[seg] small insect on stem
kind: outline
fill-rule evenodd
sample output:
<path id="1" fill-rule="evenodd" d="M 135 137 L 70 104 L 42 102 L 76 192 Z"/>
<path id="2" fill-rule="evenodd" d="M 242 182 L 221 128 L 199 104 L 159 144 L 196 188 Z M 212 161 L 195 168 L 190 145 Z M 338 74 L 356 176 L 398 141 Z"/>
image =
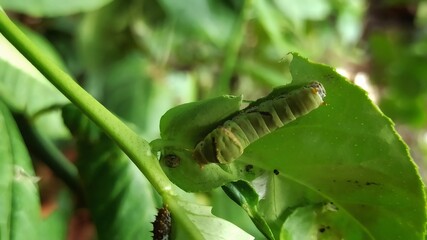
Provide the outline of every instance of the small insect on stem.
<path id="1" fill-rule="evenodd" d="M 166 205 L 159 209 L 158 210 L 158 214 L 157 214 L 154 222 L 153 223 L 153 232 L 152 230 L 153 236 L 153 240 L 166 240 L 170 239 L 172 224 L 171 215 Z"/>

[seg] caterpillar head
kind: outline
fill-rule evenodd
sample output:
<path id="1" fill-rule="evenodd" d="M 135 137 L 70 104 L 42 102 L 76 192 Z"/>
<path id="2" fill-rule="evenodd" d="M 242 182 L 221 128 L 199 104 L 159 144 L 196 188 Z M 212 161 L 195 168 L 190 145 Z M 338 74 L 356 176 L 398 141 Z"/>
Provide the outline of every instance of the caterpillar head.
<path id="1" fill-rule="evenodd" d="M 229 164 L 225 165 L 213 164 L 209 164 L 202 167 L 193 160 L 193 152 L 185 149 L 165 148 L 160 155 L 160 164 L 163 170 L 170 180 L 185 191 L 192 192 L 201 192 L 210 190 L 221 186 L 229 182 L 242 178 L 242 174 L 244 169 L 244 164 Z"/>
<path id="2" fill-rule="evenodd" d="M 322 84 L 320 82 L 314 81 L 305 86 L 305 88 L 309 88 L 312 89 L 312 92 L 317 94 L 321 97 L 322 101 L 326 96 L 326 91 Z"/>

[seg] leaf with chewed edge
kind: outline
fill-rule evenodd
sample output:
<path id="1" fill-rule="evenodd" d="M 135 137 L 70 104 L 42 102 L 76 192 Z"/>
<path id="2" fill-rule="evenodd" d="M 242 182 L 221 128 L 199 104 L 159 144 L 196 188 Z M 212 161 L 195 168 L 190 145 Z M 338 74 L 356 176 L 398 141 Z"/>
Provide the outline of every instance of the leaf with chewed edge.
<path id="1" fill-rule="evenodd" d="M 289 236 L 303 236 L 309 226 L 317 226 L 316 230 L 325 233 L 329 232 L 346 239 L 423 239 L 426 219 L 425 207 L 426 203 L 422 183 L 416 167 L 409 154 L 408 149 L 394 129 L 393 124 L 368 98 L 365 92 L 358 87 L 350 83 L 328 66 L 312 63 L 294 53 L 291 65 L 293 84 L 302 84 L 316 80 L 323 84 L 327 93 L 325 100 L 326 104 L 318 109 L 255 142 L 246 149 L 244 155 L 254 166 L 271 172 L 264 184 L 266 188 L 265 195 L 259 206 L 276 237 L 285 234 Z M 334 211 L 317 211 L 314 206 L 334 205 Z M 325 232 L 323 226 L 329 226 Z M 314 212 L 317 217 L 313 218 Z"/>

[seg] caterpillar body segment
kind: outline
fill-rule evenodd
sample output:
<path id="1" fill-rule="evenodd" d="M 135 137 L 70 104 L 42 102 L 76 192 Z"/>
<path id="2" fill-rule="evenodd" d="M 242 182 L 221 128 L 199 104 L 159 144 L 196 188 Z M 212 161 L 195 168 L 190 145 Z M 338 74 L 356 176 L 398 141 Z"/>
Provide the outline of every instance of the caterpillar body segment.
<path id="1" fill-rule="evenodd" d="M 321 83 L 317 82 L 312 82 L 303 87 L 261 102 L 257 105 L 248 107 L 213 130 L 201 141 L 196 146 L 192 157 L 202 166 L 209 163 L 227 164 L 233 161 L 242 155 L 244 150 L 249 144 L 270 133 L 301 116 L 305 115 L 323 104 L 323 100 L 327 93 Z"/>

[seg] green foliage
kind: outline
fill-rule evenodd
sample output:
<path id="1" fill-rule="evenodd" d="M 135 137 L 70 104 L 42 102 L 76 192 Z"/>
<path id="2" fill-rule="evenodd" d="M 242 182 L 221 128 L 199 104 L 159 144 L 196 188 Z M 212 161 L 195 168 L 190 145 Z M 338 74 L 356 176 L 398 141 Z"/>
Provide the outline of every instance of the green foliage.
<path id="1" fill-rule="evenodd" d="M 268 239 L 274 239 L 274 236 L 263 215 L 258 209 L 259 200 L 259 196 L 255 189 L 251 185 L 251 184 L 245 181 L 239 180 L 225 185 L 222 187 L 225 193 L 235 202 L 244 209 L 257 227 Z"/>
<path id="2" fill-rule="evenodd" d="M 197 144 L 203 140 L 208 145 L 212 143 L 205 139 L 206 135 L 209 134 L 217 127 L 238 114 L 241 102 L 241 97 L 223 96 L 198 102 L 181 105 L 172 109 L 165 113 L 160 122 L 161 138 L 152 142 L 151 145 L 155 153 L 160 152 L 160 163 L 164 171 L 173 182 L 186 191 L 207 191 L 223 185 L 228 182 L 235 180 L 242 179 L 251 180 L 259 175 L 260 171 L 256 169 L 248 169 L 249 165 L 247 163 L 238 161 L 227 164 L 202 164 L 200 159 L 196 159 L 194 151 L 205 151 L 202 149 L 194 149 Z M 257 106 L 267 103 L 271 100 L 291 94 L 297 95 L 300 89 L 305 87 L 308 84 L 300 85 L 302 84 L 276 88 L 267 96 L 249 104 L 247 108 L 250 110 Z M 228 151 L 230 156 L 240 157 L 240 153 L 234 152 L 225 144 L 217 143 L 215 152 L 219 149 Z M 306 109 L 311 109 L 318 106 L 320 102 L 315 106 L 309 106 L 305 103 Z M 295 112 L 288 115 L 294 116 L 298 110 L 290 110 Z M 268 107 L 265 106 L 266 110 L 259 110 L 260 112 L 267 111 Z M 288 121 L 294 120 L 287 115 Z M 292 101 L 305 101 L 303 100 L 295 99 Z M 188 174 L 191 174 L 192 178 L 187 178 Z M 251 120 L 246 121 L 251 126 Z M 250 133 L 245 133 L 246 136 L 250 136 Z M 258 134 L 254 134 L 252 138 L 256 135 L 258 139 Z M 243 141 L 243 139 L 237 139 L 237 141 Z M 285 119 L 281 115 L 280 119 Z M 188 125 L 189 121 L 193 124 Z M 194 164 L 196 161 L 198 165 Z"/>
<path id="3" fill-rule="evenodd" d="M 42 75 L 1 35 L 0 36 L 0 50 L 2 53 L 0 56 L 0 94 L 2 97 L 3 101 L 7 102 L 9 106 L 13 107 L 15 111 L 24 113 L 31 116 L 42 110 L 52 106 L 53 105 L 60 105 L 68 102 L 66 98 L 48 82 L 46 78 Z M 45 42 L 45 40 L 36 37 L 35 42 L 42 42 L 38 46 L 45 51 L 48 58 L 55 59 L 59 58 L 52 53 L 52 47 Z M 34 96 L 38 94 L 45 96 L 44 98 L 38 98 Z"/>
<path id="4" fill-rule="evenodd" d="M 20 113 L 32 119 L 30 123 L 44 129 L 43 133 L 54 138 L 62 138 L 66 137 L 68 133 L 62 123 L 59 112 L 55 109 L 69 102 L 59 91 L 22 56 L 1 34 L 0 36 L 0 52 L 3 52 L 0 56 L 0 96 L 14 112 Z M 49 59 L 57 64 L 65 70 L 65 67 L 59 55 L 48 41 L 41 36 L 24 27 L 20 27 L 28 36 L 37 47 L 43 51 L 44 57 Z M 43 96 L 42 98 L 37 96 Z"/>
<path id="5" fill-rule="evenodd" d="M 0 0 L 0 4 L 4 9 L 9 10 L 20 12 L 27 14 L 31 16 L 44 17 L 53 17 L 73 14 L 83 12 L 90 11 L 98 8 L 112 1 L 110 0 L 90 0 L 92 1 L 78 0 L 74 1 L 64 2 L 57 0 L 44 0 L 40 1 L 16 0 L 11 1 L 5 0 Z"/>
<path id="6" fill-rule="evenodd" d="M 420 43 L 416 42 L 412 43 L 413 48 L 406 52 L 402 50 L 409 47 L 402 44 L 402 40 L 391 38 L 388 35 L 393 33 L 379 33 L 371 36 L 369 43 L 373 49 L 373 63 L 376 67 L 373 73 L 373 80 L 377 82 L 380 86 L 383 85 L 388 94 L 381 100 L 380 105 L 386 114 L 397 121 L 408 123 L 415 126 L 423 126 L 427 120 L 427 115 L 425 109 L 425 102 L 427 98 L 427 84 L 425 80 L 427 73 L 427 66 L 424 60 L 424 53 L 427 51 L 419 47 Z M 424 39 L 420 41 L 425 41 L 425 37 Z"/>
<path id="7" fill-rule="evenodd" d="M 384 113 L 398 123 L 406 124 L 412 127 L 421 128 L 425 128 L 427 120 L 427 114 L 425 110 L 425 103 L 427 100 L 427 85 L 425 78 L 427 71 L 425 56 L 427 52 L 426 43 L 426 33 L 418 29 L 423 29 L 426 24 L 426 12 L 427 4 L 423 1 L 413 1 L 387 0 L 374 11 L 378 16 L 371 16 L 375 23 L 371 28 L 366 37 L 366 43 L 370 50 L 370 58 L 369 63 L 372 67 L 369 71 L 372 80 L 381 92 L 379 104 Z M 394 11 L 393 9 L 400 9 L 398 13 L 394 15 L 394 18 L 401 19 L 401 23 L 394 22 L 388 23 L 380 14 L 388 14 Z M 417 11 L 413 12 L 405 10 L 405 4 L 413 4 L 417 6 Z"/>
<path id="8" fill-rule="evenodd" d="M 351 219 L 357 220 L 351 225 L 358 226 L 360 232 L 368 238 L 379 239 L 396 238 L 409 239 L 420 239 L 424 234 L 425 213 L 422 209 L 426 205 L 421 181 L 408 154 L 407 148 L 393 129 L 392 124 L 368 99 L 363 91 L 349 84 L 328 67 L 309 63 L 297 55 L 292 61 L 291 72 L 296 82 L 307 82 L 315 78 L 323 83 L 328 92 L 325 107 L 296 122 L 256 143 L 248 149 L 248 153 L 255 159 L 269 169 L 276 169 L 281 173 L 271 178 L 268 183 L 276 187 L 274 191 L 267 191 L 266 196 L 261 206 L 266 212 L 275 214 L 265 216 L 286 216 L 289 212 L 288 208 L 296 208 L 310 204 L 326 203 L 331 201 Z M 278 142 L 289 149 L 284 155 L 278 153 L 275 146 Z M 341 231 L 346 232 L 339 226 L 335 226 Z M 418 206 L 420 210 L 414 210 L 414 206 Z M 276 218 L 270 219 L 276 223 Z M 277 196 L 286 196 L 284 199 Z M 379 222 L 374 220 L 383 219 Z"/>
<path id="9" fill-rule="evenodd" d="M 208 240 L 212 240 L 239 239 L 246 240 L 253 239 L 253 237 L 240 229 L 236 228 L 236 226 L 220 218 L 215 217 L 211 212 L 211 207 L 203 206 L 199 205 L 189 202 L 180 202 L 180 205 L 184 208 L 186 212 L 189 216 L 190 221 L 194 222 L 201 233 L 204 239 Z M 173 237 L 176 239 L 187 239 L 190 237 L 178 229 L 180 227 L 179 223 L 174 223 L 177 224 L 173 226 L 175 232 Z"/>
<path id="10" fill-rule="evenodd" d="M 2 157 L 0 163 L 0 192 L 2 193 L 0 196 L 0 238 L 17 240 L 24 239 L 28 239 L 29 235 L 33 239 L 39 239 L 40 208 L 37 184 L 38 178 L 34 176 L 34 173 L 29 156 L 16 125 L 11 114 L 4 103 L 0 100 L 0 138 L 3 142 L 0 146 L 0 154 Z"/>
<path id="11" fill-rule="evenodd" d="M 228 96 L 219 97 L 198 102 L 181 105 L 167 111 L 161 118 L 160 123 L 161 140 L 163 147 L 168 147 L 170 143 L 174 146 L 182 145 L 182 148 L 190 148 L 213 129 L 226 119 L 239 110 L 242 101 L 242 97 Z M 191 122 L 193 124 L 187 124 Z"/>
<path id="12" fill-rule="evenodd" d="M 260 239 L 424 239 L 425 201 L 422 183 L 406 146 L 394 130 L 393 123 L 367 98 L 366 93 L 348 82 L 329 67 L 312 63 L 294 54 L 290 69 L 283 57 L 289 52 L 298 52 L 311 59 L 351 71 L 353 75 L 366 70 L 377 90 L 380 108 L 393 120 L 419 127 L 426 126 L 425 35 L 427 4 L 392 0 L 367 2 L 360 0 L 346 2 L 321 0 L 225 1 L 209 0 L 176 1 L 104 0 L 60 2 L 52 0 L 45 1 L 0 0 L 0 5 L 27 27 L 21 28 L 32 41 L 21 41 L 25 37 L 9 30 L 2 11 L 0 18 L 0 118 L 0 165 L 0 212 L 0 239 L 66 239 L 67 224 L 76 206 L 70 199 L 86 199 L 81 204 L 89 209 L 100 239 L 151 238 L 151 226 L 157 207 L 167 204 L 173 219 L 173 236 L 177 239 L 252 239 L 243 230 Z M 239 159 L 228 165 L 207 164 L 202 168 L 192 158 L 192 151 L 196 143 L 241 108 L 243 92 L 245 99 L 258 99 L 273 87 L 292 84 L 299 85 L 316 80 L 322 82 L 328 93 L 324 106 L 251 144 Z M 85 194 L 59 195 L 57 207 L 47 219 L 40 220 L 39 196 L 34 184 L 34 170 L 8 110 L 21 114 L 27 124 L 51 140 L 62 140 L 57 145 L 77 143 L 71 154 L 79 156 L 76 165 L 57 160 L 57 166 L 77 172 Z M 395 17 L 386 22 L 394 23 L 402 9 L 416 26 L 388 28 L 372 20 L 373 4 L 382 7 L 391 7 Z M 106 107 L 141 135 L 136 135 L 84 92 L 55 65 L 71 75 Z M 159 162 L 151 152 L 178 155 L 182 167 L 177 171 L 165 166 L 164 158 Z M 88 118 L 64 105 L 69 102 L 55 87 L 68 97 Z M 48 161 L 28 145 L 35 163 Z M 205 194 L 185 194 L 172 183 L 188 191 L 210 191 Z M 224 184 L 229 198 L 213 189 Z M 51 168 L 60 179 L 67 179 L 60 169 Z M 377 27 L 371 36 L 365 27 Z M 111 140 L 115 141 L 129 157 L 123 154 Z M 72 134 L 62 125 L 62 116 Z M 158 138 L 162 139 L 150 142 L 151 151 L 146 140 Z M 51 151 L 43 144 L 38 144 L 45 152 Z M 28 144 L 28 137 L 23 131 L 22 135 Z M 414 156 L 420 155 L 415 146 Z M 18 163 L 25 167 L 13 168 Z M 22 130 L 21 121 L 15 120 Z"/>
<path id="13" fill-rule="evenodd" d="M 268 236 L 269 229 L 255 209 L 259 209 L 277 238 L 282 235 L 296 239 L 309 229 L 317 236 L 325 231 L 325 235 L 340 236 L 369 239 L 405 238 L 418 239 L 424 234 L 424 223 L 426 216 L 424 211 L 425 201 L 422 183 L 405 146 L 394 130 L 392 124 L 370 101 L 362 91 L 349 83 L 329 67 L 311 63 L 295 54 L 290 68 L 295 84 L 306 84 L 315 79 L 324 85 L 328 93 L 325 106 L 271 133 L 250 145 L 238 161 L 228 164 L 209 164 L 200 168 L 191 154 L 191 144 L 185 146 L 186 150 L 182 148 L 181 143 L 195 143 L 193 132 L 203 132 L 204 126 L 197 117 L 192 118 L 194 123 L 190 128 L 183 128 L 169 127 L 178 131 L 172 134 L 177 140 L 162 153 L 167 154 L 176 154 L 184 164 L 174 168 L 168 168 L 166 160 L 162 157 L 161 163 L 165 172 L 178 186 L 191 191 L 205 191 L 215 184 L 221 185 L 232 180 L 245 179 L 248 163 L 256 169 L 262 169 L 266 174 L 255 180 L 257 186 L 261 182 L 264 189 L 257 189 L 264 193 L 260 202 L 252 200 L 254 195 L 250 191 L 236 195 L 235 201 L 240 205 L 252 205 L 246 209 L 258 227 Z M 195 116 L 206 113 L 198 109 L 212 109 L 203 116 L 215 116 L 214 111 L 218 111 L 218 116 L 228 116 L 228 112 L 223 114 L 221 108 L 212 108 L 216 103 L 214 99 L 194 104 L 183 105 L 172 110 L 165 115 L 165 119 L 174 119 L 178 122 L 168 121 L 166 126 L 174 126 L 187 121 L 190 115 Z M 336 214 L 322 210 L 324 205 L 330 204 L 335 209 Z M 309 221 L 309 226 L 296 227 L 294 221 Z M 234 178 L 228 175 L 221 175 L 224 171 L 233 174 Z M 232 105 L 224 101 L 223 105 L 232 109 Z M 246 193 L 248 203 L 242 201 Z M 373 219 L 383 219 L 379 223 Z M 170 129 L 164 126 L 162 130 Z"/>
<path id="14" fill-rule="evenodd" d="M 194 146 L 207 134 L 221 122 L 240 109 L 241 97 L 223 96 L 198 102 L 181 105 L 168 111 L 161 119 L 160 126 L 162 138 L 154 141 L 150 144 L 155 152 L 160 151 L 161 155 L 160 163 L 163 170 L 173 182 L 186 191 L 196 192 L 197 191 L 208 191 L 231 181 L 236 180 L 247 175 L 246 171 L 244 171 L 245 165 L 239 164 L 233 164 L 224 166 L 213 164 L 207 165 L 202 168 L 194 161 L 192 154 Z M 178 156 L 179 164 L 176 168 L 170 168 L 167 161 L 170 155 Z M 250 172 L 250 178 L 255 176 Z M 189 175 L 194 177 L 188 178 Z"/>
<path id="15" fill-rule="evenodd" d="M 155 215 L 155 206 L 159 205 L 152 189 L 148 182 L 136 167 L 119 148 L 104 135 L 100 133 L 94 134 L 95 125 L 89 124 L 89 120 L 84 116 L 74 107 L 71 106 L 64 109 L 64 120 L 79 140 L 78 144 L 80 155 L 77 161 L 77 166 L 85 193 L 85 198 L 91 211 L 93 220 L 97 226 L 98 236 L 102 239 L 135 239 L 147 237 L 152 228 L 151 222 Z M 150 219 L 151 221 L 140 221 L 140 219 Z M 128 222 L 133 224 L 122 224 Z"/>

